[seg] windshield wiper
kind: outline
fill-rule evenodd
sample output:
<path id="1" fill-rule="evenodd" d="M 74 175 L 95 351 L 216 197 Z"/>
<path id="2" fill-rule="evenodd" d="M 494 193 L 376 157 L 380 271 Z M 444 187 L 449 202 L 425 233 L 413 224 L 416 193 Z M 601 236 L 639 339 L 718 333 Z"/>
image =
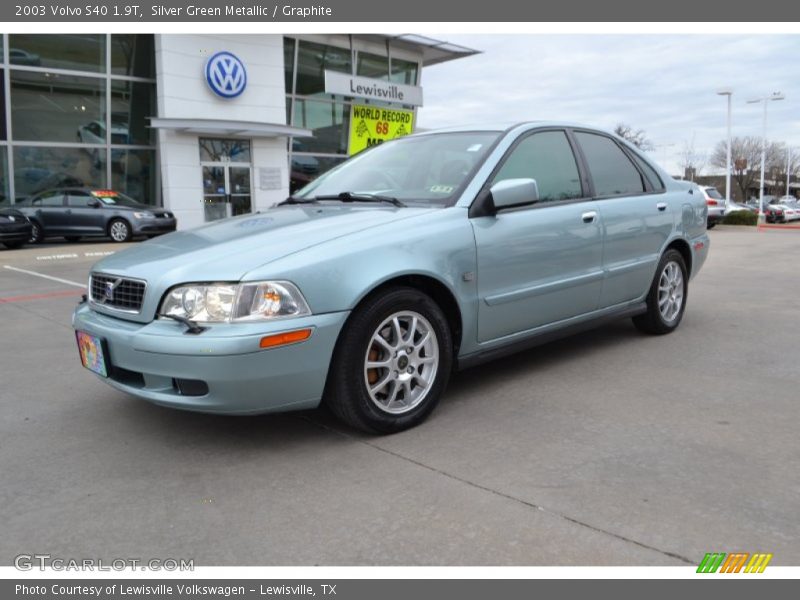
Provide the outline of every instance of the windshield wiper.
<path id="1" fill-rule="evenodd" d="M 304 198 L 293 196 L 289 196 L 288 198 L 281 202 L 277 204 L 277 206 L 290 205 L 308 204 L 312 204 L 316 203 L 316 198 Z"/>
<path id="2" fill-rule="evenodd" d="M 187 327 L 186 333 L 196 335 L 201 333 L 208 329 L 207 327 L 202 327 L 196 322 L 185 317 L 163 313 L 159 313 L 157 316 L 161 318 L 166 318 L 171 319 L 183 324 Z"/>
<path id="3" fill-rule="evenodd" d="M 326 195 L 319 195 L 312 198 L 316 201 L 333 200 L 338 200 L 342 202 L 379 202 L 388 203 L 398 207 L 406 207 L 406 205 L 395 197 L 379 194 L 352 192 L 346 191 L 338 194 Z"/>

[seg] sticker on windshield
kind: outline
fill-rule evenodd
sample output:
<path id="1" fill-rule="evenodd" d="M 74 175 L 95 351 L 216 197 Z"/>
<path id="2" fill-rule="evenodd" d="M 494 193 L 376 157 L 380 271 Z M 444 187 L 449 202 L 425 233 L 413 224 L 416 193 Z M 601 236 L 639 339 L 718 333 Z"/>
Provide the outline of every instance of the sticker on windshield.
<path id="1" fill-rule="evenodd" d="M 433 185 L 429 187 L 429 191 L 435 193 L 439 193 L 450 194 L 455 190 L 454 186 L 444 185 Z"/>
<path id="2" fill-rule="evenodd" d="M 94 190 L 90 192 L 95 198 L 106 199 L 118 197 L 118 193 L 113 190 Z"/>
<path id="3" fill-rule="evenodd" d="M 482 148 L 482 144 L 478 143 L 472 145 L 468 147 L 466 151 L 469 152 L 476 152 L 478 151 Z"/>

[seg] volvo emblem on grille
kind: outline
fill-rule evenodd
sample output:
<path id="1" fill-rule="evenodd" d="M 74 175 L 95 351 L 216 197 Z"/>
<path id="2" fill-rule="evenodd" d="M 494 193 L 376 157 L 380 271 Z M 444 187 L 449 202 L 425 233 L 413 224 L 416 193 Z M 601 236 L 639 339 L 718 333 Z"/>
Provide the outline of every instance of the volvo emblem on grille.
<path id="1" fill-rule="evenodd" d="M 105 295 L 104 302 L 113 301 L 114 297 L 114 291 L 121 281 L 121 279 L 117 279 L 112 281 L 105 281 L 105 288 L 104 293 Z"/>

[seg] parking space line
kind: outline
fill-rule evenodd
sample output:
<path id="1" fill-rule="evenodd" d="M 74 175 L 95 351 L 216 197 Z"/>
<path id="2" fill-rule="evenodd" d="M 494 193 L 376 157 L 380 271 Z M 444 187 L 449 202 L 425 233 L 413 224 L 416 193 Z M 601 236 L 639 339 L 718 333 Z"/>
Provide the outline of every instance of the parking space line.
<path id="1" fill-rule="evenodd" d="M 39 277 L 53 281 L 61 283 L 78 287 L 85 289 L 86 288 L 86 284 L 76 282 L 69 280 L 56 277 L 37 272 L 6 265 L 5 264 L 3 268 L 30 275 Z"/>
<path id="2" fill-rule="evenodd" d="M 62 290 L 60 291 L 52 292 L 20 296 L 0 297 L 0 304 L 20 302 L 25 302 L 33 300 L 44 299 L 59 297 L 75 296 L 81 293 L 81 290 Z"/>

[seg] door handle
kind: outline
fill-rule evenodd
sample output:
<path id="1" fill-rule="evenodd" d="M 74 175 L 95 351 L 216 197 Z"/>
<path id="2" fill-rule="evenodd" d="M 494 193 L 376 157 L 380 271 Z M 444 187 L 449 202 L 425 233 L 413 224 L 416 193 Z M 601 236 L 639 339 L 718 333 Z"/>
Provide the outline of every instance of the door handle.
<path id="1" fill-rule="evenodd" d="M 597 212 L 595 211 L 587 211 L 589 212 L 584 212 L 581 217 L 584 223 L 589 223 L 594 222 L 597 216 Z"/>
<path id="2" fill-rule="evenodd" d="M 667 203 L 665 202 L 658 202 L 656 206 L 659 211 L 665 211 L 667 207 Z"/>

